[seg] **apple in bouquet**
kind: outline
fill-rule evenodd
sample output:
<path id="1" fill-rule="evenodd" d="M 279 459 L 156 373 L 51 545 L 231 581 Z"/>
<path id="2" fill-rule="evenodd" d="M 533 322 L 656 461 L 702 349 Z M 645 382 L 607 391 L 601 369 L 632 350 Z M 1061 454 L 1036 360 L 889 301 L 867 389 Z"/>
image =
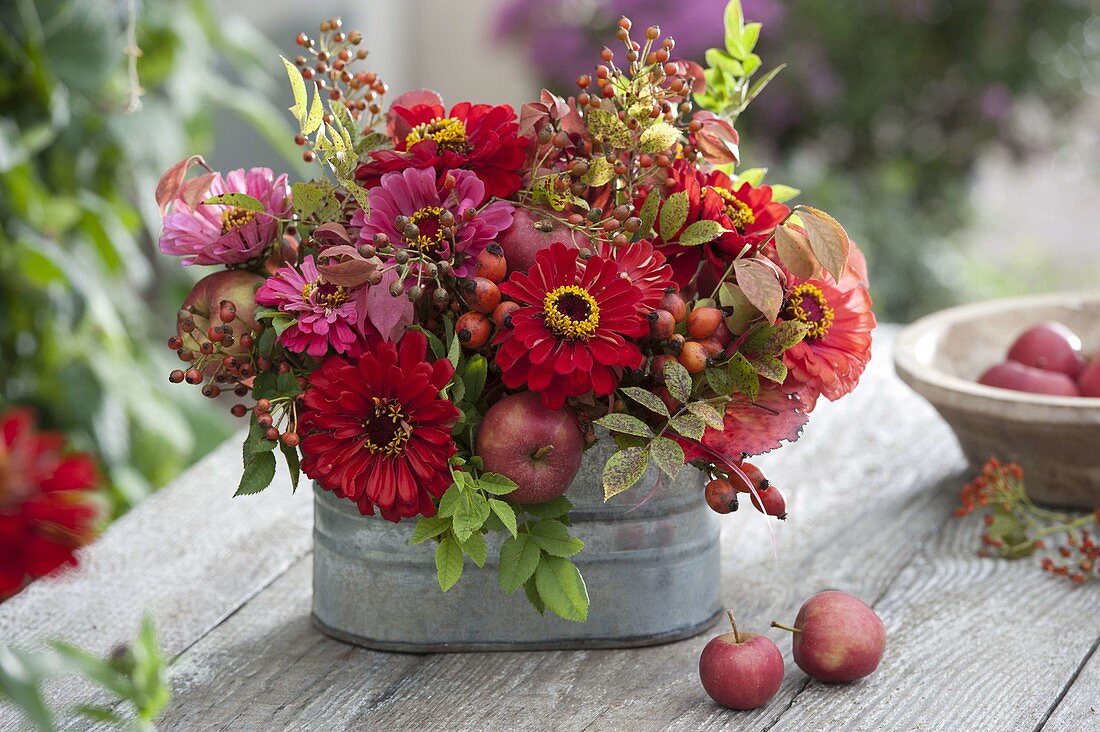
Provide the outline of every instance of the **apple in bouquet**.
<path id="1" fill-rule="evenodd" d="M 487 411 L 480 425 L 476 443 L 476 452 L 482 458 L 485 470 L 502 474 L 520 486 L 508 496 L 509 500 L 522 504 L 539 503 L 559 497 L 568 489 L 580 466 L 583 444 L 582 434 L 573 417 L 566 409 L 550 409 L 544 406 L 537 393 L 525 392 L 504 397 Z"/>
<path id="2" fill-rule="evenodd" d="M 581 246 L 586 247 L 591 246 L 588 237 L 583 234 L 573 232 L 558 220 L 549 215 L 523 208 L 516 208 L 511 226 L 499 235 L 497 242 L 503 250 L 507 263 L 509 272 L 527 272 L 535 262 L 535 255 L 556 241 L 571 247 Z"/>

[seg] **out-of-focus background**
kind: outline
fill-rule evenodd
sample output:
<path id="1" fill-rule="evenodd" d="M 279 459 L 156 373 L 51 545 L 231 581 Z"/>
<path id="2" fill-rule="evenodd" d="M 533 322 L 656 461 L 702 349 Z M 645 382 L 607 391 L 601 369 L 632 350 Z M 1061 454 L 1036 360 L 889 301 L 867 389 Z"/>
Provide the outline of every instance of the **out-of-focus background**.
<path id="1" fill-rule="evenodd" d="M 160 218 L 152 194 L 160 172 L 189 153 L 203 153 L 217 170 L 263 164 L 299 177 L 305 174 L 284 111 L 290 100 L 278 53 L 293 56 L 296 31 L 314 32 L 321 16 L 342 15 L 346 27 L 364 30 L 373 65 L 395 92 L 431 85 L 452 102 L 463 99 L 519 105 L 546 87 L 569 94 L 577 74 L 590 70 L 620 13 L 631 16 L 637 27 L 656 22 L 677 39 L 677 55 L 700 60 L 705 49 L 722 43 L 722 0 L 341 0 L 310 4 L 287 0 L 5 0 L 0 7 L 0 404 L 32 404 L 44 422 L 99 456 L 108 479 L 112 514 L 117 516 L 227 436 L 234 426 L 222 406 L 166 381 L 174 356 L 165 346 L 179 301 L 201 273 L 155 253 Z M 801 187 L 801 198 L 834 213 L 868 252 L 878 319 L 902 322 L 957 302 L 1025 292 L 1096 288 L 1100 264 L 1100 9 L 1090 0 L 743 0 L 747 18 L 765 23 L 758 51 L 767 65 L 790 64 L 739 122 L 743 166 L 768 166 L 768 180 Z M 128 66 L 129 31 L 141 50 L 134 75 Z"/>

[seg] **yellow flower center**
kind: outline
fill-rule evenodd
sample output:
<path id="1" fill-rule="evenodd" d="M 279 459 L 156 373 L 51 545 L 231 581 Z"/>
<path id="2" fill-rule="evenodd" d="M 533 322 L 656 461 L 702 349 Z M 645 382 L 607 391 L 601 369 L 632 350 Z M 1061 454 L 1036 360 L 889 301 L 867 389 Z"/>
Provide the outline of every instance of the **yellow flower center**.
<path id="1" fill-rule="evenodd" d="M 304 285 L 302 289 L 302 296 L 304 300 L 321 306 L 329 310 L 336 308 L 348 301 L 349 295 L 346 288 L 317 279 Z"/>
<path id="2" fill-rule="evenodd" d="M 221 231 L 223 235 L 235 229 L 242 227 L 256 219 L 256 212 L 245 209 L 234 207 L 227 207 L 222 212 L 221 218 L 222 222 Z"/>
<path id="3" fill-rule="evenodd" d="M 447 241 L 448 230 L 440 224 L 439 217 L 444 213 L 444 209 L 439 207 L 427 207 L 418 210 L 409 217 L 410 223 L 417 226 L 419 234 L 414 238 L 405 237 L 406 245 L 425 251 L 439 247 Z"/>
<path id="4" fill-rule="evenodd" d="M 423 123 L 414 127 L 405 138 L 406 149 L 410 148 L 416 143 L 429 139 L 434 140 L 440 150 L 450 150 L 456 152 L 465 152 L 468 148 L 468 142 L 465 124 L 462 120 L 456 118 L 449 117 L 445 118 L 435 118 L 429 122 Z"/>
<path id="5" fill-rule="evenodd" d="M 755 223 L 755 216 L 752 209 L 748 204 L 736 197 L 734 193 L 727 189 L 715 186 L 710 187 L 725 202 L 724 213 L 736 230 L 743 233 L 746 227 Z"/>
<path id="6" fill-rule="evenodd" d="M 403 453 L 413 429 L 405 420 L 405 415 L 399 402 L 372 396 L 373 413 L 364 423 L 366 434 L 363 447 L 374 454 L 383 453 L 390 458 Z"/>
<path id="7" fill-rule="evenodd" d="M 821 289 L 809 283 L 805 283 L 795 287 L 788 299 L 784 314 L 787 318 L 799 321 L 810 326 L 806 339 L 819 339 L 825 337 L 833 324 L 835 315 L 833 310 L 829 305 Z"/>
<path id="8" fill-rule="evenodd" d="M 558 336 L 572 340 L 587 340 L 593 336 L 598 328 L 600 320 L 600 308 L 594 297 L 580 286 L 571 285 L 559 287 L 547 293 L 544 299 L 543 310 L 545 321 L 552 331 Z"/>

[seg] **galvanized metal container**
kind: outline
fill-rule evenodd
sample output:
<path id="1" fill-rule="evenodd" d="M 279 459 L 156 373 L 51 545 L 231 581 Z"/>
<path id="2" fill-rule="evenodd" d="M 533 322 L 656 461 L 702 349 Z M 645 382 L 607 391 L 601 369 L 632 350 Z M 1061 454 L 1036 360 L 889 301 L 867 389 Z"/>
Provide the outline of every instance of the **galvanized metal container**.
<path id="1" fill-rule="evenodd" d="M 635 508 L 658 480 L 653 468 L 635 488 L 604 503 L 599 475 L 611 447 L 603 440 L 587 452 L 568 495 L 576 507 L 571 514 L 573 532 L 585 542 L 585 548 L 575 559 L 585 579 L 592 604 L 586 624 L 537 614 L 520 591 L 508 597 L 497 583 L 500 536 L 490 535 L 487 566 L 479 569 L 468 560 L 462 578 L 447 594 L 437 584 L 433 542 L 415 546 L 406 544 L 412 526 L 360 515 L 354 504 L 315 487 L 313 619 L 318 627 L 333 638 L 379 650 L 414 652 L 602 648 L 652 645 L 693 636 L 714 624 L 720 611 L 720 561 L 718 520 L 701 499 L 701 474 L 687 467 L 671 485 L 666 478 L 652 499 Z"/>

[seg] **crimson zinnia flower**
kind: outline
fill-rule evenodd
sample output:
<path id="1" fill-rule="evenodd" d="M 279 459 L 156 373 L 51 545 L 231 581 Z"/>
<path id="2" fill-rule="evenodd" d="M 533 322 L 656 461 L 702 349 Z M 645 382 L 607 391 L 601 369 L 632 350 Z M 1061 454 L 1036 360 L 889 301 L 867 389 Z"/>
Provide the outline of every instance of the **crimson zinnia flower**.
<path id="1" fill-rule="evenodd" d="M 620 276 L 638 287 L 641 294 L 639 305 L 642 314 L 647 314 L 657 308 L 669 288 L 674 286 L 672 268 L 667 264 L 665 256 L 660 252 L 655 250 L 649 241 L 640 240 L 623 246 L 616 246 L 607 242 L 600 243 L 598 252 L 602 257 L 615 261 L 619 269 Z"/>
<path id="2" fill-rule="evenodd" d="M 436 508 L 432 498 L 441 496 L 452 483 L 448 459 L 457 451 L 450 432 L 460 413 L 453 403 L 438 396 L 455 372 L 449 360 L 426 361 L 427 339 L 423 333 L 408 330 L 399 343 L 374 343 L 357 362 L 351 363 L 339 356 L 329 356 L 311 376 L 304 397 L 305 410 L 300 415 L 304 472 L 336 495 L 355 501 L 362 514 L 373 515 L 376 506 L 383 517 L 393 522 L 420 514 L 433 516 Z"/>
<path id="3" fill-rule="evenodd" d="M 64 436 L 53 432 L 36 432 L 34 415 L 29 409 L 12 409 L 0 416 L 0 600 L 17 592 L 30 580 L 47 575 L 63 566 L 76 564 L 75 550 L 92 539 L 99 510 L 93 495 L 99 484 L 98 472 L 93 458 L 82 454 L 64 454 Z"/>
<path id="4" fill-rule="evenodd" d="M 828 273 L 821 279 L 802 280 L 787 272 L 787 295 L 781 317 L 787 320 L 797 320 L 811 326 L 804 340 L 784 352 L 783 359 L 788 369 L 788 377 L 783 386 L 786 391 L 799 395 L 808 410 L 813 410 L 819 395 L 835 401 L 855 388 L 871 356 L 871 333 L 876 324 L 871 298 L 867 288 L 866 259 L 853 242 L 851 246 L 847 266 L 838 284 Z"/>
<path id="5" fill-rule="evenodd" d="M 521 187 L 520 171 L 526 160 L 527 138 L 518 136 L 519 126 L 514 109 L 509 105 L 474 104 L 460 101 L 447 114 L 441 104 L 417 104 L 411 107 L 393 106 L 390 112 L 394 149 L 374 151 L 369 161 L 358 168 L 356 176 L 368 189 L 378 186 L 384 173 L 412 168 L 432 168 L 441 171 L 463 168 L 472 171 L 485 185 L 485 197 L 508 198 Z"/>
<path id="6" fill-rule="evenodd" d="M 654 243 L 666 256 L 674 271 L 676 282 L 682 287 L 687 286 L 699 271 L 701 262 L 708 278 L 716 282 L 736 257 L 752 255 L 789 213 L 789 207 L 772 199 L 772 189 L 768 186 L 755 187 L 746 182 L 736 188 L 729 176 L 718 170 L 705 174 L 692 165 L 685 163 L 676 166 L 671 173 L 673 183 L 668 195 L 686 191 L 689 207 L 685 223 L 666 241 L 658 237 Z M 699 220 L 714 220 L 729 231 L 700 246 L 682 246 L 677 241 L 687 227 Z M 666 206 L 662 204 L 655 228 L 659 231 Z"/>
<path id="7" fill-rule="evenodd" d="M 636 344 L 626 339 L 648 332 L 647 322 L 639 313 L 640 290 L 619 275 L 619 265 L 614 261 L 597 255 L 588 259 L 582 271 L 577 268 L 578 251 L 557 242 L 537 254 L 535 264 L 528 273 L 515 272 L 500 287 L 501 292 L 522 306 L 511 315 L 512 328 L 501 329 L 494 342 L 500 346 L 495 360 L 502 370 L 502 380 L 512 390 L 524 386 L 541 395 L 542 404 L 551 409 L 561 409 L 567 397 L 578 397 L 593 391 L 596 395 L 611 394 L 621 380 L 623 369 L 640 367 L 644 357 Z"/>

